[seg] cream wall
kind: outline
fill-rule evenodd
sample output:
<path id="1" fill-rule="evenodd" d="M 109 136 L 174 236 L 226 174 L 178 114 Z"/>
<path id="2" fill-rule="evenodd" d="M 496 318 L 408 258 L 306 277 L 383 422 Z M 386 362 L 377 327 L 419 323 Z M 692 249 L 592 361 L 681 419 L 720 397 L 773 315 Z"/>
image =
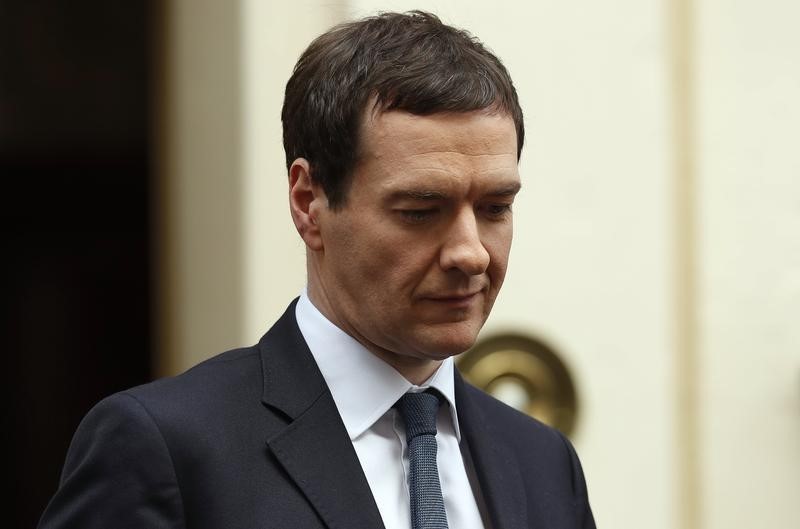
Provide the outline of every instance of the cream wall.
<path id="1" fill-rule="evenodd" d="M 238 2 L 223 3 L 212 0 L 172 0 L 163 7 L 163 26 L 161 66 L 163 80 L 159 92 L 158 168 L 161 176 L 158 180 L 157 214 L 154 222 L 160 257 L 155 275 L 159 340 L 162 353 L 155 360 L 156 371 L 162 374 L 174 373 L 219 350 L 237 343 L 243 335 L 244 299 L 243 262 L 243 231 L 245 224 L 242 209 L 244 159 L 241 155 L 243 82 L 239 37 L 242 30 Z"/>
<path id="2" fill-rule="evenodd" d="M 708 529 L 797 526 L 800 521 L 800 325 L 792 325 L 800 312 L 800 158 L 796 144 L 800 131 L 800 39 L 792 21 L 800 20 L 800 4 L 778 0 L 702 1 L 611 0 L 595 2 L 430 1 L 426 2 L 210 1 L 171 0 L 167 22 L 165 108 L 162 283 L 162 373 L 176 372 L 224 348 L 254 342 L 304 285 L 304 251 L 289 218 L 279 116 L 283 88 L 298 55 L 312 38 L 336 21 L 381 10 L 425 8 L 479 35 L 504 61 L 515 79 L 526 115 L 527 142 L 521 166 L 525 187 L 515 207 L 516 229 L 511 271 L 485 332 L 513 329 L 532 332 L 555 346 L 576 376 L 581 408 L 574 440 L 584 463 L 595 513 L 600 527 Z"/>
<path id="3" fill-rule="evenodd" d="M 697 8 L 697 100 L 698 160 L 698 237 L 700 362 L 702 385 L 698 396 L 704 529 L 768 527 L 800 527 L 800 33 L 796 27 L 800 16 L 800 3 L 789 1 L 735 2 L 703 0 Z"/>
<path id="4" fill-rule="evenodd" d="M 343 17 L 341 4 L 315 1 L 269 2 L 261 0 L 241 0 L 243 30 L 241 34 L 244 104 L 242 108 L 244 131 L 242 159 L 244 163 L 242 177 L 245 190 L 243 208 L 245 244 L 244 248 L 243 277 L 247 287 L 244 293 L 243 339 L 248 343 L 256 341 L 283 312 L 289 301 L 298 295 L 305 284 L 305 250 L 289 216 L 287 179 L 280 117 L 284 88 L 297 59 L 310 41 Z"/>

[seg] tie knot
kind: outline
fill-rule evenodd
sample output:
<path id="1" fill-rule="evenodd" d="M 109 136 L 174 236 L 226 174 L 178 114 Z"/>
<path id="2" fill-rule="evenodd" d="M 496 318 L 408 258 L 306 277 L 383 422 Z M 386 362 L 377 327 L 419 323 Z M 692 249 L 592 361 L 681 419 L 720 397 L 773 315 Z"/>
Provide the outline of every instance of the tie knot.
<path id="1" fill-rule="evenodd" d="M 403 418 L 406 426 L 407 439 L 410 441 L 411 439 L 421 435 L 436 435 L 437 431 L 436 424 L 436 418 L 440 402 L 439 394 L 430 391 L 418 393 L 407 393 L 397 401 L 396 407 Z"/>

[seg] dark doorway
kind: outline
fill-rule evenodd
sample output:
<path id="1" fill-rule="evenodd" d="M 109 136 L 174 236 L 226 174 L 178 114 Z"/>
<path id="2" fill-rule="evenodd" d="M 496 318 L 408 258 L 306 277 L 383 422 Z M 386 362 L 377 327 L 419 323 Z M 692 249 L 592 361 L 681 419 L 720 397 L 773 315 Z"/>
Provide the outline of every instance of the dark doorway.
<path id="1" fill-rule="evenodd" d="M 116 391 L 149 380 L 152 344 L 150 283 L 151 237 L 150 111 L 152 15 L 148 1 L 0 0 L 0 172 L 3 186 L 0 213 L 6 233 L 0 263 L 3 332 L 8 418 L 3 431 L 10 448 L 11 517 L 4 527 L 34 528 L 44 507 L 55 490 L 69 441 L 82 416 L 100 399 Z"/>

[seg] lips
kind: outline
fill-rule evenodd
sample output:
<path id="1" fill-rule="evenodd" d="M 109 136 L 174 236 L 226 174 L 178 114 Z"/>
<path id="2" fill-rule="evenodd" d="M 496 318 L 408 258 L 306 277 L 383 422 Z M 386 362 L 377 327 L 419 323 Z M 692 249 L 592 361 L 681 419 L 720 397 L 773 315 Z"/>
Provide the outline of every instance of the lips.
<path id="1" fill-rule="evenodd" d="M 478 291 L 465 293 L 457 293 L 441 295 L 430 296 L 427 298 L 436 301 L 458 301 L 471 299 L 482 291 Z"/>
<path id="2" fill-rule="evenodd" d="M 479 294 L 481 294 L 482 290 L 471 292 L 459 292 L 443 294 L 438 294 L 425 297 L 424 299 L 435 306 L 448 310 L 463 310 L 471 308 L 478 299 Z"/>

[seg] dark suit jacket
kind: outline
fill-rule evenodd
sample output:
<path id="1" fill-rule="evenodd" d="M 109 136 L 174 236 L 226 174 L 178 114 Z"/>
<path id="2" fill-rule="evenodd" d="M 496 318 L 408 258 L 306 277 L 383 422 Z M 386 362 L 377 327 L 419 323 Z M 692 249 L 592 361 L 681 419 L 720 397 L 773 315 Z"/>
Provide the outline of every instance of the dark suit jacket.
<path id="1" fill-rule="evenodd" d="M 40 529 L 71 528 L 188 528 L 192 529 L 287 528 L 382 528 L 382 521 L 357 457 L 331 395 L 296 324 L 293 304 L 256 346 L 225 352 L 174 378 L 164 379 L 113 395 L 95 406 L 78 427 L 67 456 L 60 486 L 41 519 Z M 558 432 L 531 419 L 456 378 L 456 395 L 460 425 L 488 517 L 494 529 L 529 528 L 566 529 L 594 527 L 580 464 L 570 443 Z"/>

